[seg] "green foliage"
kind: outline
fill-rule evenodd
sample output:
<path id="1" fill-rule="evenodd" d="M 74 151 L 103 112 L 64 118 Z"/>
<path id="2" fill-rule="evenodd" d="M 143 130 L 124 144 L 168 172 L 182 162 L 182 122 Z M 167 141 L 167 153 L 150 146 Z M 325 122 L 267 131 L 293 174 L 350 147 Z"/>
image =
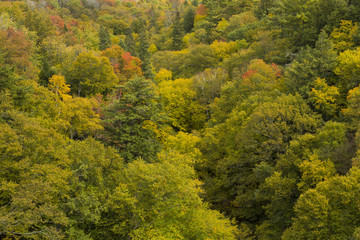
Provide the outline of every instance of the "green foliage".
<path id="1" fill-rule="evenodd" d="M 353 24 L 352 21 L 341 20 L 340 27 L 341 28 L 335 28 L 330 35 L 334 42 L 335 47 L 339 52 L 352 48 L 354 44 L 354 38 L 356 35 L 358 31 L 358 26 Z"/>
<path id="2" fill-rule="evenodd" d="M 171 37 L 172 41 L 172 50 L 181 50 L 182 48 L 182 28 L 183 30 L 181 23 L 181 19 L 179 11 L 176 12 L 176 17 L 175 17 L 173 26 L 173 30 L 170 37 Z"/>
<path id="3" fill-rule="evenodd" d="M 183 28 L 186 33 L 187 33 L 191 32 L 194 27 L 194 25 L 195 11 L 193 7 L 188 7 L 185 11 L 183 18 Z"/>
<path id="4" fill-rule="evenodd" d="M 359 65 L 358 61 L 360 38 L 358 23 L 360 19 L 359 1 L 337 0 L 204 0 L 201 5 L 196 1 L 45 0 L 46 1 L 0 1 L 0 239 L 7 239 L 227 239 L 356 239 L 360 236 L 358 211 L 359 139 Z"/>
<path id="5" fill-rule="evenodd" d="M 339 64 L 338 64 L 334 70 L 335 74 L 339 76 L 342 81 L 340 82 L 341 86 L 344 90 L 346 92 L 353 88 L 358 86 L 360 83 L 360 81 L 358 77 L 359 65 L 359 54 L 358 54 L 360 50 L 358 47 L 357 49 L 351 50 L 347 50 L 341 53 L 338 57 Z"/>
<path id="6" fill-rule="evenodd" d="M 91 52 L 83 52 L 85 53 L 80 53 L 68 71 L 65 75 L 66 78 L 71 87 L 71 92 L 79 96 L 92 96 L 98 93 L 103 93 L 108 90 L 112 88 L 116 85 L 117 79 L 116 75 L 114 74 L 112 66 L 111 66 L 108 58 L 104 57 L 98 57 L 94 56 Z"/>
<path id="7" fill-rule="evenodd" d="M 321 122 L 318 116 L 312 112 L 300 96 L 285 95 L 277 98 L 269 102 L 259 103 L 246 111 L 239 109 L 233 110 L 229 118 L 223 125 L 219 125 L 214 128 L 215 133 L 205 138 L 204 143 L 205 149 L 213 149 L 214 152 L 203 152 L 205 159 L 203 169 L 205 173 L 205 179 L 206 199 L 212 203 L 219 209 L 228 213 L 240 220 L 244 220 L 255 222 L 263 213 L 260 202 L 253 197 L 259 184 L 267 177 L 269 170 L 265 170 L 276 163 L 278 155 L 284 153 L 286 147 L 295 136 L 303 134 L 307 132 L 314 132 Z M 263 171 L 259 166 L 266 166 Z M 233 133 L 224 136 L 223 134 L 230 132 Z M 216 129 L 221 127 L 219 133 Z M 259 175 L 259 171 L 264 173 Z M 215 141 L 216 137 L 220 140 Z"/>
<path id="8" fill-rule="evenodd" d="M 145 77 L 149 79 L 153 79 L 154 76 L 153 75 L 150 58 L 149 46 L 150 46 L 147 38 L 147 34 L 146 32 L 142 32 L 141 34 L 140 32 L 139 39 L 140 39 L 139 44 L 138 55 L 142 62 L 142 63 L 141 67 Z"/>
<path id="9" fill-rule="evenodd" d="M 111 46 L 111 42 L 110 35 L 107 30 L 106 28 L 101 25 L 100 28 L 98 35 L 99 35 L 99 50 L 103 51 Z"/>
<path id="10" fill-rule="evenodd" d="M 124 87 L 122 96 L 118 99 L 114 99 L 113 103 L 108 105 L 104 110 L 103 114 L 104 134 L 100 137 L 103 141 L 119 150 L 121 155 L 126 161 L 130 161 L 134 160 L 138 157 L 142 157 L 145 161 L 153 161 L 160 148 L 160 145 L 156 138 L 155 130 L 150 127 L 152 123 L 158 124 L 162 119 L 160 112 L 159 104 L 155 101 L 158 97 L 154 91 L 154 87 L 151 81 L 140 77 L 135 77 L 127 82 Z"/>
<path id="11" fill-rule="evenodd" d="M 328 79 L 333 77 L 333 71 L 337 64 L 337 56 L 332 43 L 328 38 L 325 32 L 321 32 L 317 41 L 315 49 L 313 49 L 307 46 L 300 51 L 298 55 L 288 68 L 286 68 L 285 75 L 288 78 L 286 82 L 288 87 L 291 92 L 296 92 L 300 93 L 304 97 L 308 97 L 308 93 L 313 82 L 317 77 Z"/>
<path id="12" fill-rule="evenodd" d="M 176 129 L 184 131 L 190 131 L 194 129 L 197 130 L 201 129 L 205 121 L 204 109 L 195 99 L 196 92 L 192 88 L 193 81 L 189 79 L 178 79 L 174 80 L 164 81 L 160 82 L 158 91 L 163 103 L 164 107 L 164 111 L 168 113 L 168 116 L 172 126 Z"/>
<path id="13" fill-rule="evenodd" d="M 296 204 L 295 209 L 296 216 L 291 227 L 286 230 L 282 238 L 283 239 L 315 239 L 328 238 L 332 239 L 351 238 L 356 230 L 358 223 L 358 218 L 355 203 L 358 196 L 359 171 L 357 168 L 353 168 L 351 172 L 346 176 L 340 176 L 334 177 L 317 185 L 316 189 L 310 189 L 301 196 Z"/>

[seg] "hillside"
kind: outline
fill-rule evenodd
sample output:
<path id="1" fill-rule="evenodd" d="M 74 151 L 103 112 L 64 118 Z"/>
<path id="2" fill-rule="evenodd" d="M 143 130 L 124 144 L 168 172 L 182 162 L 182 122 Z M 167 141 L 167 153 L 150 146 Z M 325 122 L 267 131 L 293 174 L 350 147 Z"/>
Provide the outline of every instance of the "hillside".
<path id="1" fill-rule="evenodd" d="M 143 239 L 233 240 L 355 239 L 360 239 L 360 214 L 359 207 L 360 187 L 360 2 L 348 0 L 60 0 L 26 0 L 20 1 L 0 1 L 0 239 Z"/>

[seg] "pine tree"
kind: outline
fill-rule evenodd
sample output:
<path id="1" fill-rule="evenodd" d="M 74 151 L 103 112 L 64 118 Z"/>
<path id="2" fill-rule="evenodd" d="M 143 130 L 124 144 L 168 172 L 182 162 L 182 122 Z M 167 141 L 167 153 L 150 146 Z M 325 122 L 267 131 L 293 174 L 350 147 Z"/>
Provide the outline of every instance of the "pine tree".
<path id="1" fill-rule="evenodd" d="M 99 45 L 99 49 L 102 51 L 110 47 L 111 46 L 111 42 L 110 35 L 105 27 L 101 26 L 100 25 L 99 36 L 99 41 L 100 39 Z"/>
<path id="2" fill-rule="evenodd" d="M 145 77 L 149 79 L 153 79 L 154 75 L 152 71 L 151 63 L 150 59 L 149 44 L 146 31 L 144 30 L 143 32 L 142 30 L 139 36 L 139 42 L 138 55 L 142 62 L 142 63 L 141 67 Z"/>
<path id="3" fill-rule="evenodd" d="M 172 49 L 175 50 L 181 50 L 182 46 L 182 34 L 183 36 L 182 30 L 181 19 L 179 11 L 176 11 L 176 16 L 173 25 L 173 30 L 171 34 L 172 44 Z"/>
<path id="4" fill-rule="evenodd" d="M 187 33 L 191 32 L 194 26 L 195 10 L 191 7 L 190 7 L 185 11 L 184 15 L 183 24 L 184 31 Z"/>
<path id="5" fill-rule="evenodd" d="M 125 41 L 124 43 L 126 48 L 125 49 L 126 51 L 131 53 L 131 55 L 136 56 L 138 55 L 136 55 L 135 46 L 135 41 L 132 34 L 132 31 L 129 27 L 126 31 L 126 36 Z"/>
<path id="6" fill-rule="evenodd" d="M 156 138 L 156 133 L 148 126 L 157 125 L 161 120 L 160 109 L 156 101 L 158 97 L 153 88 L 152 81 L 141 77 L 135 77 L 127 82 L 124 87 L 124 95 L 114 103 L 108 106 L 104 112 L 104 125 L 105 131 L 102 137 L 104 141 L 118 149 L 123 158 L 127 161 L 132 161 L 141 156 L 145 161 L 151 161 L 160 149 L 160 145 Z"/>

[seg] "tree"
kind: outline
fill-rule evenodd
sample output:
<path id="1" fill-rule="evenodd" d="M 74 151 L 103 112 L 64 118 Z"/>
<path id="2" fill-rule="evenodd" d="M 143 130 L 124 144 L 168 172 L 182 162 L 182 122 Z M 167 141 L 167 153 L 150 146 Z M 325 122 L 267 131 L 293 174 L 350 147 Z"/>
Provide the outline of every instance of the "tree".
<path id="1" fill-rule="evenodd" d="M 287 79 L 286 83 L 289 90 L 294 93 L 296 92 L 307 98 L 313 82 L 317 77 L 324 78 L 329 80 L 334 77 L 333 72 L 337 64 L 337 55 L 334 49 L 332 42 L 328 38 L 325 32 L 321 32 L 318 39 L 316 43 L 315 50 L 307 46 L 301 50 L 298 55 L 288 68 L 286 68 L 285 75 Z"/>
<path id="2" fill-rule="evenodd" d="M 270 8 L 268 17 L 272 24 L 276 28 L 280 28 L 282 37 L 290 39 L 295 47 L 299 48 L 308 45 L 313 47 L 319 33 L 323 30 L 330 32 L 337 25 L 339 21 L 348 15 L 348 4 L 346 0 L 336 0 L 326 1 L 322 0 L 318 1 L 306 0 L 283 0 L 281 1 L 275 1 L 274 7 Z"/>
<path id="3" fill-rule="evenodd" d="M 351 50 L 347 50 L 339 54 L 338 59 L 339 63 L 334 70 L 334 73 L 340 77 L 342 81 L 341 80 L 339 84 L 343 91 L 345 93 L 346 93 L 351 89 L 358 86 L 360 84 L 360 80 L 358 76 L 359 70 L 360 72 L 359 64 L 360 60 L 359 56 L 360 48 L 356 48 L 358 49 Z"/>
<path id="4" fill-rule="evenodd" d="M 99 34 L 99 50 L 103 51 L 111 46 L 111 42 L 110 35 L 105 27 L 101 25 L 99 31 L 98 36 Z"/>
<path id="5" fill-rule="evenodd" d="M 137 157 L 141 157 L 147 161 L 153 161 L 160 148 L 160 145 L 156 138 L 155 129 L 151 128 L 152 124 L 158 125 L 162 119 L 158 103 L 156 101 L 158 97 L 154 91 L 154 87 L 151 81 L 140 77 L 135 77 L 126 83 L 123 90 L 123 94 L 119 99 L 115 99 L 113 103 L 106 107 L 103 112 L 103 118 L 104 130 L 103 134 L 99 136 L 105 143 L 118 149 L 122 157 L 128 162 L 134 161 Z"/>
<path id="6" fill-rule="evenodd" d="M 160 82 L 158 91 L 164 106 L 164 109 L 168 114 L 169 119 L 172 126 L 176 129 L 183 131 L 190 131 L 195 129 L 200 130 L 205 121 L 205 113 L 204 109 L 195 99 L 196 92 L 192 88 L 193 81 L 189 79 L 177 79 L 173 81 L 171 80 Z"/>
<path id="7" fill-rule="evenodd" d="M 332 39 L 334 43 L 335 49 L 340 52 L 352 49 L 355 43 L 354 42 L 354 38 L 358 32 L 358 28 L 357 24 L 353 25 L 352 21 L 342 20 L 341 19 L 340 27 L 333 30 L 330 36 Z"/>
<path id="8" fill-rule="evenodd" d="M 347 176 L 336 176 L 318 184 L 315 189 L 311 189 L 300 196 L 295 206 L 295 216 L 293 224 L 283 234 L 282 239 L 320 239 L 324 238 L 337 239 L 353 238 L 353 235 L 358 231 L 357 229 L 360 223 L 358 221 L 359 218 L 356 204 L 354 203 L 359 196 L 359 180 L 360 173 L 358 168 L 353 168 Z"/>
<path id="9" fill-rule="evenodd" d="M 106 57 L 109 59 L 114 71 L 118 78 L 120 82 L 124 82 L 131 78 L 132 78 L 136 76 L 142 76 L 141 64 L 141 60 L 139 58 L 132 56 L 129 52 L 125 52 L 123 49 L 118 46 L 113 46 L 103 51 L 101 55 Z"/>
<path id="10" fill-rule="evenodd" d="M 308 132 L 314 132 L 321 122 L 318 116 L 312 112 L 300 96 L 283 95 L 267 102 L 262 102 L 248 106 L 241 105 L 232 111 L 231 116 L 224 124 L 219 125 L 214 128 L 215 135 L 207 136 L 205 144 L 210 144 L 206 149 L 212 149 L 203 152 L 205 160 L 203 166 L 206 192 L 205 199 L 211 202 L 216 208 L 227 213 L 241 221 L 248 221 L 253 223 L 257 223 L 259 217 L 263 215 L 262 203 L 261 199 L 254 198 L 254 195 L 257 191 L 259 185 L 272 173 L 272 169 L 276 164 L 278 160 L 278 155 L 284 153 L 289 143 L 295 136 L 304 134 Z"/>
<path id="11" fill-rule="evenodd" d="M 335 117 L 337 115 L 339 108 L 337 104 L 339 100 L 340 95 L 337 87 L 333 86 L 329 86 L 324 79 L 317 78 L 315 81 L 314 86 L 309 94 L 309 99 L 314 106 L 316 110 L 318 110 L 321 114 L 322 112 L 323 118 L 328 121 L 331 117 Z"/>
<path id="12" fill-rule="evenodd" d="M 74 97 L 72 98 L 64 99 L 62 109 L 59 117 L 60 121 L 65 121 L 60 129 L 68 135 L 72 139 L 83 139 L 89 136 L 93 136 L 99 131 L 103 129 L 103 126 L 100 124 L 101 122 L 100 116 L 94 110 L 99 106 L 95 99 L 91 99 L 78 97 Z"/>
<path id="13" fill-rule="evenodd" d="M 2 42 L 0 49 L 2 53 L 3 63 L 6 64 L 11 65 L 15 68 L 15 73 L 28 78 L 34 78 L 38 71 L 33 62 L 34 47 L 32 42 L 28 40 L 24 32 L 11 28 L 6 29 L 8 30 L 0 30 L 0 42 Z"/>
<path id="14" fill-rule="evenodd" d="M 190 49 L 189 53 L 188 53 L 184 63 L 183 64 L 182 68 L 185 76 L 191 76 L 206 69 L 206 68 L 210 68 L 214 67 L 217 62 L 216 56 L 213 50 L 210 46 L 204 44 L 200 44 Z"/>
<path id="15" fill-rule="evenodd" d="M 79 54 L 67 73 L 65 75 L 66 78 L 71 87 L 71 92 L 79 96 L 92 96 L 98 93 L 103 93 L 107 90 L 109 90 L 115 86 L 117 82 L 117 78 L 115 74 L 108 58 L 104 57 L 98 57 L 94 56 L 91 52 L 84 52 Z"/>
<path id="16" fill-rule="evenodd" d="M 178 10 L 176 12 L 175 20 L 174 18 L 172 29 L 172 32 L 170 36 L 172 40 L 172 50 L 181 50 L 182 48 L 182 28 L 183 30 L 181 23 L 182 25 L 180 14 Z"/>
<path id="17" fill-rule="evenodd" d="M 195 11 L 193 7 L 189 7 L 185 10 L 183 20 L 183 28 L 186 33 L 187 33 L 191 32 L 194 27 L 194 25 Z"/>
<path id="18" fill-rule="evenodd" d="M 48 88 L 56 94 L 59 98 L 64 100 L 70 96 L 66 95 L 70 92 L 70 85 L 66 84 L 66 82 L 64 76 L 60 75 L 53 75 L 49 80 L 49 84 Z"/>
<path id="19" fill-rule="evenodd" d="M 137 56 L 136 53 L 135 41 L 133 35 L 132 35 L 133 33 L 131 29 L 129 27 L 126 31 L 125 46 L 127 47 L 124 49 L 132 54 L 130 55 Z"/>
<path id="20" fill-rule="evenodd" d="M 149 47 L 149 43 L 147 38 L 147 34 L 145 30 L 139 34 L 139 42 L 138 55 L 142 62 L 141 67 L 145 77 L 149 79 L 153 79 L 153 74 L 151 65 Z"/>

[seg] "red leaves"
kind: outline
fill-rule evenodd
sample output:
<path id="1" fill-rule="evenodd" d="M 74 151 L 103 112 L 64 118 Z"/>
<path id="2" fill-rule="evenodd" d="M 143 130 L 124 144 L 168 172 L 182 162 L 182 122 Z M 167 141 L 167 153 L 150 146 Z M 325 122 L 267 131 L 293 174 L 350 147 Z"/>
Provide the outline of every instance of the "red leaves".
<path id="1" fill-rule="evenodd" d="M 62 29 L 65 27 L 65 23 L 63 19 L 60 17 L 56 15 L 54 16 L 52 16 L 50 17 L 51 21 L 57 28 Z"/>
<path id="2" fill-rule="evenodd" d="M 132 56 L 129 52 L 125 52 L 123 49 L 118 46 L 111 46 L 113 47 L 107 49 L 103 51 L 102 56 L 107 56 L 105 57 L 109 58 L 110 62 L 113 67 L 114 71 L 118 76 L 120 80 L 126 80 L 131 78 L 135 76 L 135 75 L 139 76 L 143 76 L 141 69 L 141 61 L 139 58 Z"/>

